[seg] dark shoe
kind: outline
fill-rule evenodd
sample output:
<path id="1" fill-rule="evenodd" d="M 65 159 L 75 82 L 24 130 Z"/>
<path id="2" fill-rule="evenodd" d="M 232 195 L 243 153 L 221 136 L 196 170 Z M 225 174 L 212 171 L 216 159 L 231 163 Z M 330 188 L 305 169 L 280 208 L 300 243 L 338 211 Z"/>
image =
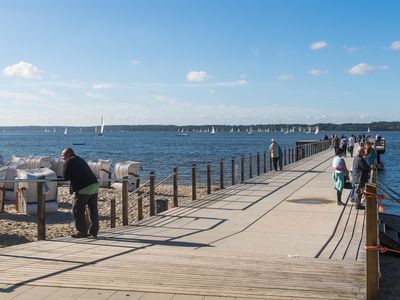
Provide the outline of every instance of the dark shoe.
<path id="1" fill-rule="evenodd" d="M 97 239 L 97 234 L 90 234 L 90 235 L 92 238 Z"/>
<path id="2" fill-rule="evenodd" d="M 87 238 L 88 236 L 89 235 L 84 233 L 78 232 L 71 235 L 72 238 Z"/>
<path id="3" fill-rule="evenodd" d="M 356 209 L 361 210 L 365 210 L 365 206 L 361 205 L 356 205 Z"/>
<path id="4" fill-rule="evenodd" d="M 344 205 L 344 203 L 340 201 L 337 201 L 337 205 L 339 206 Z"/>

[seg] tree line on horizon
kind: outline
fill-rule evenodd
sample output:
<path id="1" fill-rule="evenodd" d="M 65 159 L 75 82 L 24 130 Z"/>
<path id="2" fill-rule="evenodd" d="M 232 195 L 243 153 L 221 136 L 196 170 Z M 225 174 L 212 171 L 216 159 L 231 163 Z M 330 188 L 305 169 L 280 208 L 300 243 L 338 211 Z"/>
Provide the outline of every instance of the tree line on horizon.
<path id="1" fill-rule="evenodd" d="M 217 125 L 213 124 L 207 125 L 185 125 L 181 126 L 175 125 L 105 125 L 106 131 L 115 131 L 119 132 L 124 131 L 165 131 L 172 132 L 180 130 L 197 131 L 203 131 L 210 130 L 213 126 L 216 131 L 223 131 L 228 132 L 232 130 L 235 131 L 247 131 L 251 125 L 253 131 L 260 130 L 264 131 L 267 130 L 271 131 L 292 130 L 299 131 L 300 128 L 306 130 L 310 127 L 314 131 L 317 125 L 320 131 L 363 131 L 367 132 L 368 128 L 372 131 L 400 131 L 400 122 L 395 122 L 379 121 L 381 122 L 361 123 L 345 123 L 341 124 L 327 123 L 305 124 L 295 123 L 297 124 L 263 124 L 241 125 Z M 54 129 L 57 131 L 64 131 L 65 126 L 0 126 L 1 131 L 26 131 L 30 132 L 51 131 Z M 79 130 L 83 132 L 95 131 L 95 126 L 69 126 L 69 130 Z"/>

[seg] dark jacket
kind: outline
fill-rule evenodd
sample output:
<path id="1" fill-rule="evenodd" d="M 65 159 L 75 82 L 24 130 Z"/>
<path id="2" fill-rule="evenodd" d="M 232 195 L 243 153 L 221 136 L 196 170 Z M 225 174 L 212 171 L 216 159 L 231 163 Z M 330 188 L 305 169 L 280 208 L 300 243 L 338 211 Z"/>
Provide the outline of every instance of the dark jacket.
<path id="1" fill-rule="evenodd" d="M 357 155 L 354 159 L 353 162 L 353 182 L 354 184 L 358 184 L 365 185 L 368 181 L 368 175 L 371 168 L 363 157 Z"/>
<path id="2" fill-rule="evenodd" d="M 63 168 L 63 174 L 65 179 L 70 181 L 71 183 L 72 192 L 76 192 L 90 185 L 98 182 L 96 177 L 85 160 L 75 155 L 73 155 L 65 160 Z"/>

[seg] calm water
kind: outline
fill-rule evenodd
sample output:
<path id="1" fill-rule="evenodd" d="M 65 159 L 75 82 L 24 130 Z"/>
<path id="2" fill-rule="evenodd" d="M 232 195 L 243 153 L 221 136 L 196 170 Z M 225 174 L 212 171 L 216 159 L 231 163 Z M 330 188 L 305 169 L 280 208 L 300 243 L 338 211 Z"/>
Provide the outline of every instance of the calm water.
<path id="1" fill-rule="evenodd" d="M 50 133 L 39 132 L 35 133 L 11 132 L 1 132 L 0 137 L 0 154 L 6 159 L 10 158 L 12 154 L 20 156 L 37 155 L 53 156 L 58 157 L 64 147 L 72 147 L 78 155 L 86 159 L 110 159 L 114 162 L 128 160 L 140 161 L 143 166 L 142 177 L 147 178 L 149 172 L 155 170 L 158 179 L 163 178 L 171 173 L 173 167 L 178 166 L 182 180 L 189 179 L 191 164 L 196 163 L 199 167 L 199 176 L 205 173 L 205 162 L 210 161 L 216 169 L 220 159 L 230 160 L 234 155 L 237 159 L 241 153 L 247 157 L 251 153 L 263 152 L 270 143 L 271 138 L 275 138 L 281 146 L 293 146 L 297 140 L 321 139 L 326 133 L 329 137 L 332 133 L 343 133 L 341 132 L 321 132 L 317 135 L 301 133 L 284 134 L 279 132 L 275 133 L 255 133 L 251 136 L 244 133 L 227 133 L 217 132 L 214 136 L 207 133 L 192 133 L 188 136 L 178 136 L 173 132 L 108 132 L 103 136 L 96 136 L 90 133 L 71 132 L 65 137 L 62 132 Z M 380 133 L 387 141 L 386 153 L 382 157 L 385 168 L 379 175 L 379 181 L 389 186 L 400 194 L 399 168 L 400 152 L 400 132 L 371 132 L 372 137 Z M 400 213 L 400 205 L 392 204 L 386 204 L 386 211 Z M 75 143 L 84 143 L 84 145 L 72 145 Z M 224 168 L 229 169 L 230 164 Z M 351 132 L 357 135 L 359 132 Z"/>

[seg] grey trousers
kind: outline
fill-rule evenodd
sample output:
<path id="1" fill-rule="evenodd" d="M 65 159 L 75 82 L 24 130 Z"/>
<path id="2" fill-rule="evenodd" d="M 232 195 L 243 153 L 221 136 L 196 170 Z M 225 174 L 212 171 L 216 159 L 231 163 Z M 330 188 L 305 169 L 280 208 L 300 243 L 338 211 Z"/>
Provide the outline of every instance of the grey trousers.
<path id="1" fill-rule="evenodd" d="M 77 193 L 75 193 L 75 201 L 73 207 L 73 211 L 75 222 L 75 224 L 77 231 L 83 234 L 87 234 L 89 230 L 89 234 L 97 236 L 99 229 L 99 222 L 97 201 L 98 199 L 98 194 L 89 195 L 85 195 Z M 86 221 L 86 207 L 89 208 L 91 224 L 89 229 Z"/>

